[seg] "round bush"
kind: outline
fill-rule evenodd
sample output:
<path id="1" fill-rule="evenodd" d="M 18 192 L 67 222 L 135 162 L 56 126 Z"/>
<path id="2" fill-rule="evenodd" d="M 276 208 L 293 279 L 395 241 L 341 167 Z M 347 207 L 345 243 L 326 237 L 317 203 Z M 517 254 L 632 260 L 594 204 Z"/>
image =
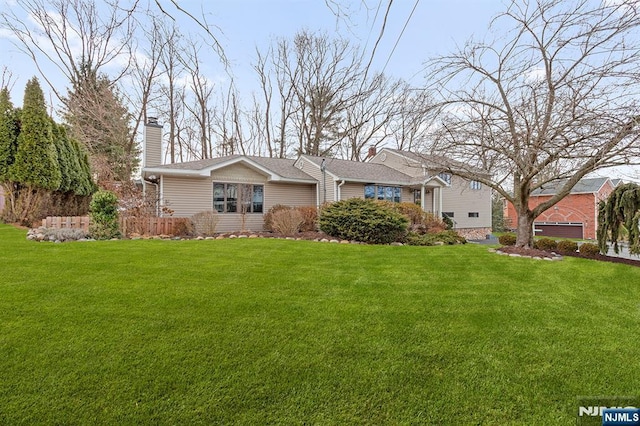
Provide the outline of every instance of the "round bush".
<path id="1" fill-rule="evenodd" d="M 584 243 L 580 245 L 579 250 L 580 254 L 590 257 L 595 257 L 600 252 L 599 248 L 596 244 L 588 243 Z"/>
<path id="2" fill-rule="evenodd" d="M 534 246 L 536 249 L 548 251 L 553 251 L 557 249 L 557 243 L 555 240 L 548 238 L 542 238 L 540 239 L 539 239 L 534 242 Z"/>
<path id="3" fill-rule="evenodd" d="M 511 246 L 515 245 L 516 241 L 516 236 L 513 234 L 504 234 L 500 236 L 499 236 L 498 240 L 501 245 L 506 246 Z"/>
<path id="4" fill-rule="evenodd" d="M 568 254 L 577 252 L 578 248 L 578 244 L 574 241 L 566 240 L 562 240 L 557 243 L 557 251 L 563 254 Z"/>
<path id="5" fill-rule="evenodd" d="M 322 209 L 319 220 L 320 229 L 327 234 L 337 238 L 375 244 L 386 244 L 402 240 L 407 231 L 408 221 L 406 217 L 387 206 L 368 200 L 354 198 L 334 203 Z"/>
<path id="6" fill-rule="evenodd" d="M 294 208 L 286 205 L 277 204 L 272 206 L 264 216 L 264 229 L 268 231 L 273 231 L 272 220 L 273 222 L 273 214 L 279 211 L 286 211 L 291 210 Z"/>

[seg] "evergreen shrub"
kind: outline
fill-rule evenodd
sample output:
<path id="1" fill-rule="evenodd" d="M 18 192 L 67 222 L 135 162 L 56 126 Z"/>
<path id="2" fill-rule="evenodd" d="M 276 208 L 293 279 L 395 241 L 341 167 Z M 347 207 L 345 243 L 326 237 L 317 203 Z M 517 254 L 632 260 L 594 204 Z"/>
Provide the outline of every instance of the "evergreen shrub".
<path id="1" fill-rule="evenodd" d="M 90 223 L 89 232 L 92 238 L 99 240 L 103 240 L 121 237 L 120 236 L 118 214 L 118 200 L 116 195 L 110 191 L 98 191 L 93 196 L 90 205 Z"/>
<path id="2" fill-rule="evenodd" d="M 590 257 L 594 257 L 601 252 L 598 246 L 598 245 L 590 243 L 584 243 L 580 245 L 579 250 L 580 254 Z"/>
<path id="3" fill-rule="evenodd" d="M 500 236 L 499 236 L 498 240 L 501 245 L 506 246 L 511 246 L 515 245 L 516 241 L 516 235 L 512 234 L 504 234 Z"/>
<path id="4" fill-rule="evenodd" d="M 534 242 L 534 247 L 537 249 L 541 250 L 552 251 L 557 250 L 557 243 L 555 240 L 548 238 L 540 238 Z"/>
<path id="5" fill-rule="evenodd" d="M 575 241 L 567 240 L 562 240 L 557 243 L 557 249 L 559 253 L 564 254 L 576 253 L 578 249 L 578 245 Z"/>
<path id="6" fill-rule="evenodd" d="M 405 237 L 409 220 L 404 216 L 388 206 L 369 200 L 354 198 L 346 200 L 339 201 L 323 208 L 319 220 L 320 229 L 327 234 L 337 238 L 375 244 L 387 244 L 397 241 L 401 241 Z"/>

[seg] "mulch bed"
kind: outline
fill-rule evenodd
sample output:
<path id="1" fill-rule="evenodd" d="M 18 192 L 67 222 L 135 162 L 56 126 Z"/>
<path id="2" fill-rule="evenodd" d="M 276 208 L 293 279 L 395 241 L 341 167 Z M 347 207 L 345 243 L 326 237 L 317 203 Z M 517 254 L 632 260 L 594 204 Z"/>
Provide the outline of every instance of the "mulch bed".
<path id="1" fill-rule="evenodd" d="M 562 253 L 562 256 L 568 256 L 607 262 L 625 264 L 640 267 L 640 258 L 637 260 L 598 254 L 594 256 L 587 256 L 578 252 L 573 253 Z M 554 256 L 551 252 L 537 249 L 528 249 L 512 246 L 503 246 L 498 249 L 503 253 L 514 254 L 518 254 L 522 256 L 541 257 L 553 258 Z"/>

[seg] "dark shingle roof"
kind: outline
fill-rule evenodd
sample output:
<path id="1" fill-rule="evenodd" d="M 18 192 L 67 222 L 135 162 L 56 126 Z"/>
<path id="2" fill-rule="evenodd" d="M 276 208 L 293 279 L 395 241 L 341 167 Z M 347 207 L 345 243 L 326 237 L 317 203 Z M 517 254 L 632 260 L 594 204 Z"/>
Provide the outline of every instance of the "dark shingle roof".
<path id="1" fill-rule="evenodd" d="M 570 193 L 574 194 L 583 193 L 597 193 L 609 178 L 605 177 L 600 177 L 598 178 L 589 178 L 580 180 L 572 189 Z M 551 182 L 531 192 L 531 195 L 537 196 L 544 195 L 554 195 L 557 191 L 567 180 L 562 180 L 555 182 Z"/>
<path id="2" fill-rule="evenodd" d="M 382 183 L 409 184 L 411 180 L 410 176 L 387 166 L 382 164 L 359 162 L 330 158 L 326 158 L 325 166 L 327 171 L 340 179 L 363 182 Z M 308 160 L 319 166 L 322 164 L 323 158 L 305 155 L 303 158 Z"/>

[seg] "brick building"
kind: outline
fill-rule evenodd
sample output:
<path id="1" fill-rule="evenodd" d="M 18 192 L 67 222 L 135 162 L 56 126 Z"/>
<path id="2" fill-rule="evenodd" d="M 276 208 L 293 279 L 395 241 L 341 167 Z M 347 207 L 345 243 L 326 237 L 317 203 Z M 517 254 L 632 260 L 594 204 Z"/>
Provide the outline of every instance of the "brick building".
<path id="1" fill-rule="evenodd" d="M 537 217 L 534 223 L 537 236 L 544 236 L 564 238 L 573 238 L 596 239 L 598 203 L 607 198 L 620 181 L 604 177 L 583 179 L 576 184 L 569 195 Z M 532 192 L 529 203 L 530 209 L 551 198 L 556 192 L 562 181 L 556 185 L 545 186 Z M 505 202 L 504 213 L 505 221 L 508 227 L 514 226 L 517 222 L 517 215 L 515 209 L 511 203 Z"/>

